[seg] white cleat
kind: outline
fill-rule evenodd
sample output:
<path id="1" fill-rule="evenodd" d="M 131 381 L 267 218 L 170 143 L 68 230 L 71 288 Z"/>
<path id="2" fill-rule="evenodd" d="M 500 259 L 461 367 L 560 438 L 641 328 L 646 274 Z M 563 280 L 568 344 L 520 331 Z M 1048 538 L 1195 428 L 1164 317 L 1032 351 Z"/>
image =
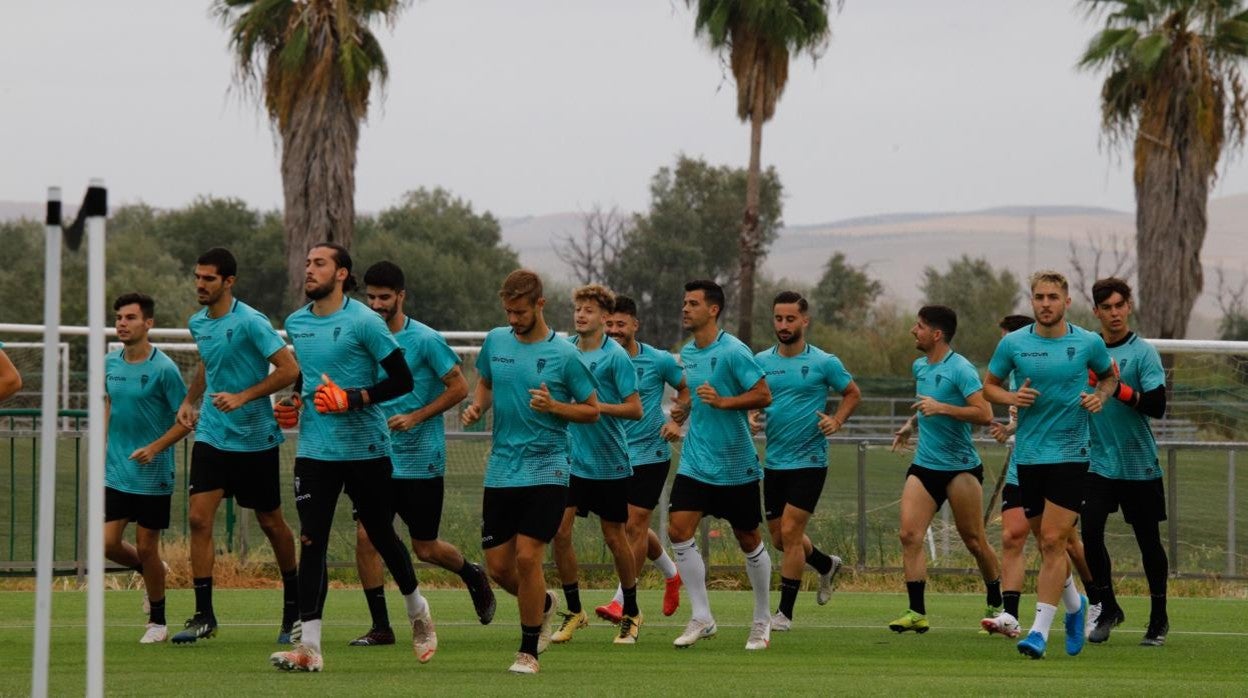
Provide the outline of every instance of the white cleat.
<path id="1" fill-rule="evenodd" d="M 509 672 L 515 674 L 537 674 L 539 671 L 539 661 L 535 656 L 522 652 L 518 652 L 513 663 L 509 668 Z"/>
<path id="2" fill-rule="evenodd" d="M 1019 623 L 1013 616 L 1005 612 L 1003 612 L 996 616 L 991 618 L 985 618 L 981 620 L 981 628 L 991 634 L 1000 634 L 1012 639 L 1020 636 L 1021 630 Z"/>
<path id="3" fill-rule="evenodd" d="M 543 619 L 539 636 L 537 649 L 539 655 L 545 651 L 551 643 L 553 622 L 558 610 L 558 597 L 553 591 L 547 590 L 546 593 L 551 602 L 548 610 L 544 612 Z"/>
<path id="4" fill-rule="evenodd" d="M 818 587 L 816 593 L 816 601 L 818 605 L 826 605 L 829 601 L 834 590 L 834 581 L 842 565 L 842 560 L 839 556 L 831 555 L 832 566 L 829 572 L 825 575 L 820 575 Z"/>
<path id="5" fill-rule="evenodd" d="M 421 664 L 429 662 L 437 650 L 438 641 L 428 602 L 426 602 L 424 611 L 411 619 L 413 653 Z"/>
<path id="6" fill-rule="evenodd" d="M 702 621 L 693 617 L 688 623 L 683 633 L 673 641 L 674 646 L 678 648 L 686 648 L 692 646 L 701 639 L 708 639 L 714 637 L 717 632 L 717 627 L 713 619 L 708 621 Z"/>
<path id="7" fill-rule="evenodd" d="M 792 620 L 779 611 L 776 611 L 771 617 L 770 622 L 771 630 L 778 632 L 786 632 L 791 630 Z"/>
<path id="8" fill-rule="evenodd" d="M 271 664 L 280 670 L 303 672 L 323 672 L 323 658 L 319 651 L 303 644 L 297 644 L 290 650 L 271 653 L 270 660 Z"/>
<path id="9" fill-rule="evenodd" d="M 745 645 L 745 650 L 763 650 L 769 648 L 771 625 L 769 621 L 765 620 L 761 621 L 754 621 Z"/>
<path id="10" fill-rule="evenodd" d="M 1097 603 L 1088 607 L 1085 623 L 1085 639 L 1089 637 L 1096 628 L 1096 623 L 1101 614 L 1103 607 L 1101 603 Z"/>
<path id="11" fill-rule="evenodd" d="M 155 644 L 165 642 L 168 638 L 168 630 L 166 625 L 159 625 L 151 623 L 147 623 L 145 632 L 143 636 L 140 640 L 140 644 Z"/>

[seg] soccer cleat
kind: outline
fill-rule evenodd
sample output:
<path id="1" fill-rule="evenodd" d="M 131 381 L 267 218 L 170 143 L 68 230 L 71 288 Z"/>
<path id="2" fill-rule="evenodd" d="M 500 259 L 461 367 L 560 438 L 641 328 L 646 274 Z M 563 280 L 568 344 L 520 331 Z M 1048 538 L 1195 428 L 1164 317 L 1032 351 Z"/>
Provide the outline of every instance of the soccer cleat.
<path id="1" fill-rule="evenodd" d="M 537 647 L 539 655 L 547 649 L 551 642 L 553 620 L 558 610 L 558 596 L 553 592 L 548 589 L 546 593 L 550 601 L 550 606 L 544 613 Z"/>
<path id="2" fill-rule="evenodd" d="M 1003 612 L 993 617 L 985 618 L 981 620 L 981 628 L 989 634 L 1000 634 L 1012 639 L 1018 637 L 1021 633 L 1021 629 L 1016 618 L 1009 614 Z"/>
<path id="3" fill-rule="evenodd" d="M 279 629 L 279 633 L 277 637 L 276 644 L 289 645 L 297 644 L 301 638 L 301 621 L 297 620 L 290 621 L 283 621 Z"/>
<path id="4" fill-rule="evenodd" d="M 297 644 L 293 649 L 286 651 L 281 651 L 271 654 L 270 661 L 274 667 L 287 671 L 318 672 L 323 671 L 323 659 L 320 652 L 302 644 Z"/>
<path id="5" fill-rule="evenodd" d="M 496 601 L 494 592 L 491 587 L 487 576 L 482 568 L 474 563 L 468 563 L 476 572 L 480 581 L 479 585 L 469 585 L 468 590 L 479 621 L 483 626 L 491 623 L 496 611 Z"/>
<path id="6" fill-rule="evenodd" d="M 791 630 L 792 620 L 780 611 L 777 611 L 772 614 L 770 621 L 771 629 L 778 632 L 786 632 Z"/>
<path id="7" fill-rule="evenodd" d="M 150 622 L 146 624 L 146 631 L 140 640 L 140 644 L 153 644 L 165 642 L 168 638 L 168 633 L 167 626 L 154 624 Z"/>
<path id="8" fill-rule="evenodd" d="M 1146 633 L 1140 643 L 1140 646 L 1164 646 L 1169 629 L 1168 618 L 1163 618 L 1159 621 L 1150 620 Z"/>
<path id="9" fill-rule="evenodd" d="M 745 647 L 746 650 L 761 650 L 765 649 L 769 646 L 771 626 L 769 620 L 753 621 L 751 628 Z"/>
<path id="10" fill-rule="evenodd" d="M 434 624 L 429 606 L 426 601 L 424 610 L 411 619 L 413 652 L 420 663 L 428 663 L 437 650 L 438 642 Z"/>
<path id="11" fill-rule="evenodd" d="M 912 631 L 921 634 L 925 633 L 930 629 L 930 625 L 924 615 L 916 613 L 911 610 L 907 610 L 902 616 L 889 623 L 888 627 L 895 632 L 902 633 L 908 631 Z"/>
<path id="12" fill-rule="evenodd" d="M 1087 640 L 1092 643 L 1099 644 L 1108 641 L 1112 630 L 1125 621 L 1125 615 L 1120 608 L 1115 608 L 1108 611 L 1102 610 L 1094 625 L 1090 629 L 1088 633 Z M 1089 614 L 1089 624 L 1091 624 L 1091 614 Z"/>
<path id="13" fill-rule="evenodd" d="M 1002 608 L 989 605 L 986 608 L 984 616 L 984 620 L 990 620 L 995 618 L 1002 613 Z M 992 633 L 988 628 L 984 626 L 983 620 L 981 620 L 981 628 L 978 632 L 978 634 L 987 635 Z"/>
<path id="14" fill-rule="evenodd" d="M 142 611 L 144 616 L 150 616 L 151 612 L 151 605 L 149 596 L 145 586 L 144 587 L 142 597 Z M 164 568 L 166 575 L 168 575 L 170 569 L 168 563 L 162 560 L 162 564 Z M 143 583 L 143 578 L 139 574 L 138 580 Z"/>
<path id="15" fill-rule="evenodd" d="M 613 600 L 607 604 L 596 607 L 595 612 L 599 618 L 613 624 L 619 624 L 623 617 L 623 611 L 622 604 L 618 601 Z M 665 596 L 665 604 L 666 602 L 666 594 Z"/>
<path id="16" fill-rule="evenodd" d="M 515 674 L 537 674 L 539 671 L 539 663 L 538 658 L 530 654 L 522 652 L 518 652 L 513 663 L 509 668 L 509 672 Z"/>
<path id="17" fill-rule="evenodd" d="M 1086 596 L 1080 594 L 1080 608 L 1075 612 L 1065 614 L 1065 649 L 1068 655 L 1075 656 L 1081 652 L 1085 644 L 1085 629 L 1088 604 Z"/>
<path id="18" fill-rule="evenodd" d="M 550 637 L 550 641 L 557 644 L 561 644 L 571 641 L 576 631 L 589 626 L 586 614 L 582 611 L 576 613 L 564 612 L 558 614 L 563 618 L 558 628 Z"/>
<path id="19" fill-rule="evenodd" d="M 392 645 L 396 643 L 396 638 L 394 634 L 393 629 L 389 627 L 381 628 L 372 627 L 367 633 L 350 641 L 348 646 L 357 646 L 364 647 L 371 646 Z"/>
<path id="20" fill-rule="evenodd" d="M 827 574 L 821 574 L 819 578 L 819 582 L 816 593 L 816 601 L 818 605 L 826 605 L 829 601 L 834 590 L 834 581 L 842 565 L 842 559 L 835 555 L 830 556 L 832 563 L 831 568 Z"/>
<path id="21" fill-rule="evenodd" d="M 640 613 L 636 616 L 624 616 L 619 625 L 619 631 L 613 642 L 616 644 L 636 644 L 638 636 L 639 627 L 642 623 L 642 617 Z"/>
<path id="22" fill-rule="evenodd" d="M 1044 657 L 1046 648 L 1046 641 L 1042 634 L 1038 631 L 1031 631 L 1026 638 L 1018 643 L 1017 648 L 1020 653 L 1033 659 L 1041 659 Z"/>
<path id="23" fill-rule="evenodd" d="M 682 582 L 680 575 L 678 573 L 671 578 L 666 580 L 662 608 L 662 612 L 664 616 L 670 616 L 674 614 L 679 607 L 680 601 L 680 589 Z"/>
<path id="24" fill-rule="evenodd" d="M 201 639 L 213 638 L 217 633 L 218 626 L 215 618 L 197 614 L 186 621 L 184 629 L 172 637 L 172 643 L 177 644 L 192 644 Z"/>
<path id="25" fill-rule="evenodd" d="M 1085 638 L 1089 638 L 1095 629 L 1103 608 L 1103 604 L 1098 602 L 1089 606 L 1085 624 Z"/>
<path id="26" fill-rule="evenodd" d="M 713 619 L 708 621 L 702 621 L 693 617 L 688 623 L 683 633 L 673 641 L 674 646 L 678 648 L 685 648 L 690 647 L 700 640 L 714 637 L 717 632 L 717 627 Z"/>

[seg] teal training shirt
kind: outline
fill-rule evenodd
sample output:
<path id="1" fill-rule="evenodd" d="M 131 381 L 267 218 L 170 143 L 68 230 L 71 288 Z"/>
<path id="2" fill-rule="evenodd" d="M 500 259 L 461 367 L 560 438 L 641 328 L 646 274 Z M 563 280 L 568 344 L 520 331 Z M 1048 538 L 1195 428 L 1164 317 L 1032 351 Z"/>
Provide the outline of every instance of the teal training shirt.
<path id="1" fill-rule="evenodd" d="M 817 412 L 826 411 L 829 389 L 841 395 L 854 380 L 839 358 L 807 343 L 801 354 L 788 358 L 780 354 L 778 345 L 758 353 L 755 358 L 765 374 L 772 397 L 772 404 L 764 410 L 766 417 L 765 468 L 779 470 L 827 466 L 827 439 L 819 429 Z"/>
<path id="2" fill-rule="evenodd" d="M 704 348 L 698 348 L 692 340 L 681 349 L 681 357 L 687 383 L 692 393 L 692 406 L 677 473 L 713 485 L 739 485 L 759 480 L 762 476 L 758 455 L 748 425 L 747 410 L 721 410 L 706 405 L 696 394 L 697 387 L 709 382 L 722 397 L 733 397 L 745 393 L 764 378 L 764 373 L 748 347 L 734 336 L 720 329 L 716 339 Z"/>
<path id="3" fill-rule="evenodd" d="M 994 376 L 1005 379 L 1013 370 L 1020 386 L 1030 378 L 1030 386 L 1040 393 L 1031 407 L 1018 409 L 1015 457 L 1019 466 L 1076 462 L 1087 463 L 1090 459 L 1089 413 L 1080 406 L 1080 394 L 1092 390 L 1088 385 L 1088 369 L 1102 375 L 1111 369 L 1110 357 L 1102 337 L 1066 322 L 1067 333 L 1057 338 L 1047 338 L 1036 334 L 1034 324 L 1007 334 L 998 345 L 989 364 L 989 371 Z"/>
<path id="4" fill-rule="evenodd" d="M 633 420 L 618 419 L 604 414 L 594 423 L 569 423 L 568 432 L 571 446 L 572 474 L 581 478 L 607 480 L 627 478 L 632 473 L 624 424 Z M 600 347 L 586 351 L 577 350 L 582 363 L 587 367 L 597 383 L 597 396 L 599 403 L 620 404 L 629 396 L 637 393 L 637 382 L 634 367 L 626 351 L 614 340 L 604 335 Z M 577 337 L 573 336 L 568 338 L 576 348 Z"/>
<path id="5" fill-rule="evenodd" d="M 955 471 L 971 469 L 981 465 L 981 460 L 972 440 L 972 424 L 944 415 L 925 416 L 916 412 L 918 419 L 918 442 L 913 463 L 925 468 L 943 471 Z M 916 384 L 916 397 L 927 396 L 939 402 L 959 407 L 967 406 L 969 397 L 982 391 L 983 386 L 975 367 L 960 354 L 950 350 L 938 363 L 930 364 L 926 355 L 913 361 L 912 370 Z"/>
<path id="6" fill-rule="evenodd" d="M 148 464 L 141 464 L 129 458 L 134 451 L 150 444 L 165 434 L 174 424 L 178 409 L 187 394 L 185 384 L 176 364 L 163 352 L 153 346 L 149 355 L 144 361 L 130 363 L 125 360 L 122 349 L 111 352 L 105 357 L 105 387 L 109 402 L 109 414 L 106 456 L 105 486 L 119 491 L 142 495 L 172 495 L 174 487 L 175 467 L 174 451 L 171 447 L 159 453 Z"/>
<path id="7" fill-rule="evenodd" d="M 494 415 L 492 446 L 486 467 L 484 486 L 494 488 L 552 485 L 567 485 L 571 466 L 567 440 L 567 422 L 551 414 L 537 412 L 530 408 L 530 389 L 539 389 L 544 382 L 554 400 L 561 402 L 584 402 L 597 391 L 596 381 L 580 359 L 578 350 L 568 342 L 559 340 L 554 330 L 543 340 L 531 343 L 521 342 L 509 327 L 499 327 L 488 333 L 476 362 L 480 377 L 491 384 Z"/>
<path id="8" fill-rule="evenodd" d="M 403 329 L 394 334 L 413 377 L 413 390 L 407 394 L 382 404 L 382 412 L 387 419 L 391 416 L 413 412 L 433 402 L 446 391 L 442 378 L 462 362 L 440 333 L 411 318 L 405 318 Z M 425 479 L 445 476 L 446 446 L 443 415 L 438 414 L 406 431 L 391 431 L 392 477 L 400 479 Z"/>
<path id="9" fill-rule="evenodd" d="M 1158 462 L 1156 445 L 1148 417 L 1116 398 L 1108 401 L 1101 412 L 1091 416 L 1092 455 L 1089 471 L 1110 479 L 1140 481 L 1162 478 L 1162 471 Z M 1149 343 L 1133 333 L 1129 333 L 1122 341 L 1108 348 L 1111 357 L 1117 362 L 1121 381 L 1140 394 L 1165 385 L 1164 371 L 1158 351 Z"/>
<path id="10" fill-rule="evenodd" d="M 380 404 L 371 404 L 349 412 L 322 414 L 315 410 L 314 396 L 324 373 L 341 388 L 367 388 L 379 382 L 383 374 L 379 362 L 400 348 L 390 330 L 378 314 L 356 299 L 344 298 L 343 307 L 324 317 L 313 314 L 311 303 L 292 313 L 286 320 L 285 327 L 300 365 L 304 406 L 301 412 L 297 457 L 328 461 L 367 460 L 389 456 L 389 432 Z"/>
<path id="11" fill-rule="evenodd" d="M 206 389 L 202 401 L 195 439 L 220 450 L 234 452 L 253 452 L 271 449 L 282 443 L 284 438 L 272 412 L 272 405 L 268 397 L 256 399 L 229 413 L 223 413 L 213 405 L 212 395 L 219 392 L 239 393 L 261 382 L 268 376 L 271 357 L 286 346 L 266 316 L 235 298 L 228 312 L 219 318 L 210 318 L 205 307 L 190 318 L 188 325 L 205 368 Z"/>
<path id="12" fill-rule="evenodd" d="M 628 439 L 630 464 L 635 467 L 669 461 L 671 457 L 670 445 L 660 435 L 661 429 L 666 420 L 662 407 L 665 385 L 678 388 L 683 377 L 683 370 L 673 354 L 638 341 L 638 354 L 630 358 L 636 371 L 638 391 L 644 413 L 640 420 L 623 420 L 624 428 Z"/>

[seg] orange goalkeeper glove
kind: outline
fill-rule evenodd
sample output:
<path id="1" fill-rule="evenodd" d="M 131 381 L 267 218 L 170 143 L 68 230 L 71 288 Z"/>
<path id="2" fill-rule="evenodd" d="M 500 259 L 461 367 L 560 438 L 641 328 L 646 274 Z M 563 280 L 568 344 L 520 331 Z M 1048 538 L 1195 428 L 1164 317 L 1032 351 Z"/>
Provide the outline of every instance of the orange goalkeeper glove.
<path id="1" fill-rule="evenodd" d="M 292 395 L 282 399 L 274 406 L 273 411 L 274 417 L 281 428 L 286 429 L 297 428 L 302 401 L 298 395 Z"/>
<path id="2" fill-rule="evenodd" d="M 358 409 L 364 406 L 363 398 L 360 389 L 344 389 L 335 384 L 326 374 L 322 374 L 322 385 L 317 388 L 314 397 L 315 409 L 320 413 L 341 413 L 354 409 Z"/>

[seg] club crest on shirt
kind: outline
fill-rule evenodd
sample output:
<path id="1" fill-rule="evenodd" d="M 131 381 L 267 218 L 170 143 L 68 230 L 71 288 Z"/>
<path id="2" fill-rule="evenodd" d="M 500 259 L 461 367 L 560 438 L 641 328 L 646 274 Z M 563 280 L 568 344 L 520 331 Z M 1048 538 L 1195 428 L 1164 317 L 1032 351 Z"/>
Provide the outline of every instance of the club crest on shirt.
<path id="1" fill-rule="evenodd" d="M 713 373 L 715 370 L 718 359 L 717 357 L 712 357 L 710 360 L 711 372 Z"/>
<path id="2" fill-rule="evenodd" d="M 1125 369 L 1126 369 L 1129 359 L 1124 359 L 1119 362 L 1119 366 L 1120 370 Z"/>
<path id="3" fill-rule="evenodd" d="M 140 378 L 140 382 L 141 388 L 145 388 L 149 381 L 149 374 L 143 374 Z"/>
<path id="4" fill-rule="evenodd" d="M 332 334 L 335 343 L 339 337 L 341 333 L 341 327 L 335 327 Z"/>
<path id="5" fill-rule="evenodd" d="M 231 343 L 232 341 L 232 337 L 235 331 L 231 328 L 226 331 L 227 343 Z"/>
<path id="6" fill-rule="evenodd" d="M 800 370 L 802 378 L 806 379 L 809 373 L 810 369 L 809 365 L 803 365 Z"/>
<path id="7" fill-rule="evenodd" d="M 1073 360 L 1075 356 L 1077 351 L 1075 347 L 1066 347 L 1066 355 L 1068 360 Z"/>
<path id="8" fill-rule="evenodd" d="M 594 371 L 595 373 L 598 363 L 597 361 L 593 361 L 592 363 L 591 361 L 589 368 L 592 374 Z"/>
<path id="9" fill-rule="evenodd" d="M 639 381 L 643 378 L 644 370 L 641 366 L 636 368 L 637 378 Z"/>
<path id="10" fill-rule="evenodd" d="M 942 375 L 938 374 L 935 377 L 935 383 L 937 387 L 939 387 L 944 377 Z"/>
<path id="11" fill-rule="evenodd" d="M 545 367 L 547 362 L 545 358 L 538 358 L 536 364 L 536 370 L 538 374 L 542 373 Z"/>

